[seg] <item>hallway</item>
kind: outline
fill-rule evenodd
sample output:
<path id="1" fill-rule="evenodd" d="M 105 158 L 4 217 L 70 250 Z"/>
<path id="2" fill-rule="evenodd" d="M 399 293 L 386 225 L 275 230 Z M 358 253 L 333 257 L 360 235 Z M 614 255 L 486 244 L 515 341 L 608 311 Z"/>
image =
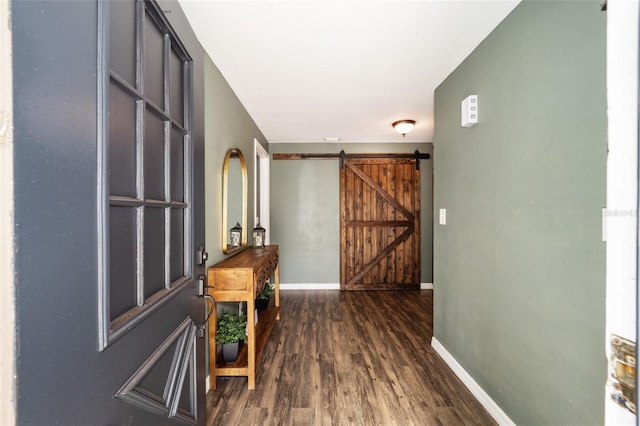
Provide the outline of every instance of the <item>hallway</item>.
<path id="1" fill-rule="evenodd" d="M 496 423 L 431 348 L 433 290 L 396 292 L 334 291 L 310 291 L 292 290 L 281 292 L 281 321 L 276 325 L 257 369 L 255 391 L 248 391 L 245 377 L 218 379 L 218 389 L 209 391 L 207 398 L 208 425 L 258 424 L 263 425 L 345 425 L 490 425 Z"/>

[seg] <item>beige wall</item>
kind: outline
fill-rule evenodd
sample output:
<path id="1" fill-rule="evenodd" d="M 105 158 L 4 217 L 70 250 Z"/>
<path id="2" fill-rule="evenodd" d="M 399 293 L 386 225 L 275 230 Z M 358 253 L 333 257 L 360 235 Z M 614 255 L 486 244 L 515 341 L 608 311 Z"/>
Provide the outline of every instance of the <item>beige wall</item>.
<path id="1" fill-rule="evenodd" d="M 12 106 L 11 33 L 10 34 L 9 3 L 5 0 L 0 0 L 0 195 L 1 199 L 0 204 L 0 425 L 11 425 L 15 423 L 14 378 L 14 329 L 15 325 L 14 304 L 13 255 L 13 171 L 12 124 L 11 120 Z"/>

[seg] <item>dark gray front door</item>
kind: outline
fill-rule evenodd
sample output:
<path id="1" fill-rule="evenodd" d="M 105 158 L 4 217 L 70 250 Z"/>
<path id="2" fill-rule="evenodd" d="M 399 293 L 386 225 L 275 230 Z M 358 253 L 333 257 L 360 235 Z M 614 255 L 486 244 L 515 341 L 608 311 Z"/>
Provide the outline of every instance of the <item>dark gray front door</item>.
<path id="1" fill-rule="evenodd" d="M 198 338 L 204 319 L 204 301 L 198 294 L 198 278 L 205 270 L 196 260 L 198 247 L 204 245 L 203 114 L 203 52 L 176 2 L 121 0 L 117 1 L 16 1 L 12 2 L 15 136 L 15 216 L 16 254 L 17 408 L 18 424 L 117 425 L 203 424 L 205 420 L 204 393 L 205 366 L 204 339 Z"/>

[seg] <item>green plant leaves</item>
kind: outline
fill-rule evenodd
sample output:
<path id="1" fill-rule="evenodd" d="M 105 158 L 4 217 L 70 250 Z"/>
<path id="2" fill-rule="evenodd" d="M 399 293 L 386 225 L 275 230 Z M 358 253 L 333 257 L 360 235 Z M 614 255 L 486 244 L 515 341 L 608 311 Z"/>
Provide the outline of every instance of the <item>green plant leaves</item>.
<path id="1" fill-rule="evenodd" d="M 246 343 L 247 341 L 246 331 L 247 319 L 246 315 L 239 315 L 227 312 L 223 312 L 217 322 L 216 337 L 216 342 L 223 344 L 228 344 L 235 343 L 241 340 Z"/>

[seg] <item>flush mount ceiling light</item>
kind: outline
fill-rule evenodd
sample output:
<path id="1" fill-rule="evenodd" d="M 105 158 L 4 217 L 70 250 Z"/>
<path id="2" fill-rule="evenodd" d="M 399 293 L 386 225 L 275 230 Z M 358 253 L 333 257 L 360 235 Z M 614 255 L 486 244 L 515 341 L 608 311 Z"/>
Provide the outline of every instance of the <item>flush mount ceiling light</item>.
<path id="1" fill-rule="evenodd" d="M 404 137 L 408 133 L 412 130 L 416 123 L 415 120 L 401 120 L 394 122 L 392 125 L 394 129 Z"/>

